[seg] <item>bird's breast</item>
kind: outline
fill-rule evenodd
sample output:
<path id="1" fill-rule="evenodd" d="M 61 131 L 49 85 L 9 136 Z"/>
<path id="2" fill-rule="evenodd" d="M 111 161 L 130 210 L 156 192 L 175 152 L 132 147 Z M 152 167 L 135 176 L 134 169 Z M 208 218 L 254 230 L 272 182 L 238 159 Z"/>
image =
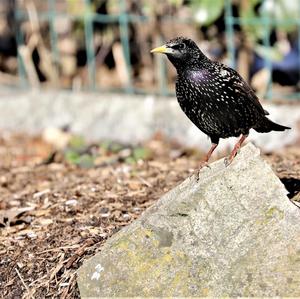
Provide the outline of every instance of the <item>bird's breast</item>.
<path id="1" fill-rule="evenodd" d="M 187 107 L 193 106 L 194 109 L 202 110 L 203 106 L 210 105 L 211 99 L 211 92 L 212 90 L 210 84 L 210 79 L 208 71 L 190 71 L 178 77 L 176 83 L 176 95 L 179 102 L 184 111 Z"/>
<path id="2" fill-rule="evenodd" d="M 176 93 L 177 99 L 181 108 L 188 117 L 195 123 L 200 123 L 202 116 L 205 112 L 207 110 L 208 106 L 212 106 L 212 104 L 209 100 L 204 86 L 199 85 L 187 78 L 181 78 L 179 77 L 176 82 Z"/>

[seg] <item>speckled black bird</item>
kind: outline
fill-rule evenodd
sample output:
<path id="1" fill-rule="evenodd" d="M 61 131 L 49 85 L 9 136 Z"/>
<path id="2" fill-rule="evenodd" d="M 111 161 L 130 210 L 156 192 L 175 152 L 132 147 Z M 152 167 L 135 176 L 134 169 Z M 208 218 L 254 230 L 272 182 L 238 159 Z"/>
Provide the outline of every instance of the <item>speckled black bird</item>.
<path id="1" fill-rule="evenodd" d="M 225 166 L 230 164 L 244 141 L 247 137 L 251 128 L 258 132 L 265 133 L 272 131 L 283 131 L 291 128 L 274 123 L 266 117 L 269 113 L 263 108 L 254 92 L 251 88 L 236 71 L 221 63 L 213 61 L 206 57 L 198 47 L 195 42 L 190 39 L 179 37 L 169 41 L 164 45 L 151 50 L 152 53 L 164 53 L 177 70 L 176 91 L 176 95 L 181 108 L 191 121 L 202 131 L 210 137 L 212 145 L 203 162 L 201 163 L 200 168 L 207 164 L 210 157 L 217 146 L 220 138 L 236 137 L 241 136 L 241 137 L 234 147 L 229 157 L 225 159 Z"/>

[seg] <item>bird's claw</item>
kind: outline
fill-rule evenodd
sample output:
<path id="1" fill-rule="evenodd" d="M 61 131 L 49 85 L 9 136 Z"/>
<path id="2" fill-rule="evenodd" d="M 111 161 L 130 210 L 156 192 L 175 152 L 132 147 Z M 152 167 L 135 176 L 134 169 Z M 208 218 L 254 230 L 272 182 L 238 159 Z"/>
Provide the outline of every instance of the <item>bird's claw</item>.
<path id="1" fill-rule="evenodd" d="M 207 163 L 209 162 L 204 161 L 202 162 L 201 162 L 198 168 L 200 170 L 205 167 L 211 168 L 209 164 Z"/>
<path id="2" fill-rule="evenodd" d="M 206 167 L 210 169 L 211 169 L 210 164 L 209 166 L 208 162 L 202 161 L 204 162 L 201 162 L 199 166 L 194 172 L 194 174 L 196 177 L 197 182 L 199 181 L 199 177 L 200 173 L 201 170 Z"/>
<path id="3" fill-rule="evenodd" d="M 225 167 L 227 167 L 231 164 L 234 159 L 240 152 L 240 147 L 239 147 L 233 151 L 229 156 L 230 157 L 225 157 L 224 160 Z"/>
<path id="4" fill-rule="evenodd" d="M 233 159 L 229 158 L 230 157 L 225 157 L 224 159 L 224 163 L 225 167 L 227 167 L 231 164 Z"/>

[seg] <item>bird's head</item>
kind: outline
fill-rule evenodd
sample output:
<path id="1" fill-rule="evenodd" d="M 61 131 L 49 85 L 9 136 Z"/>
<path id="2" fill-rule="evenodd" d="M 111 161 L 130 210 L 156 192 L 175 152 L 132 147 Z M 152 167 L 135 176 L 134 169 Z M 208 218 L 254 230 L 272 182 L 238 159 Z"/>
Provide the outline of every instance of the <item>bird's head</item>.
<path id="1" fill-rule="evenodd" d="M 193 40 L 187 38 L 181 37 L 176 38 L 169 41 L 165 44 L 159 47 L 152 49 L 150 53 L 161 53 L 166 54 L 168 58 L 178 71 L 179 70 L 187 66 L 191 66 L 195 65 L 196 66 L 200 63 L 201 59 L 207 58 L 205 56 Z"/>

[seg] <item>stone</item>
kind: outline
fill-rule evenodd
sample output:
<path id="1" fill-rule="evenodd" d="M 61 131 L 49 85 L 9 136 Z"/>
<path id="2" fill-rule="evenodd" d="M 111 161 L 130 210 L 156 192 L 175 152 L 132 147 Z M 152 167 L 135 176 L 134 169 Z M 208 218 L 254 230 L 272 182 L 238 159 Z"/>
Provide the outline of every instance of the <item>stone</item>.
<path id="1" fill-rule="evenodd" d="M 250 143 L 243 147 L 231 165 L 226 168 L 222 159 L 201 170 L 198 181 L 195 174 L 166 194 L 151 207 L 137 220 L 111 237 L 103 246 L 101 252 L 84 262 L 78 272 L 78 284 L 82 298 L 95 297 L 166 297 L 215 296 L 219 297 L 254 296 L 258 297 L 275 296 L 300 296 L 300 210 L 292 204 L 286 196 L 287 192 L 268 164 L 260 156 L 259 150 Z"/>

